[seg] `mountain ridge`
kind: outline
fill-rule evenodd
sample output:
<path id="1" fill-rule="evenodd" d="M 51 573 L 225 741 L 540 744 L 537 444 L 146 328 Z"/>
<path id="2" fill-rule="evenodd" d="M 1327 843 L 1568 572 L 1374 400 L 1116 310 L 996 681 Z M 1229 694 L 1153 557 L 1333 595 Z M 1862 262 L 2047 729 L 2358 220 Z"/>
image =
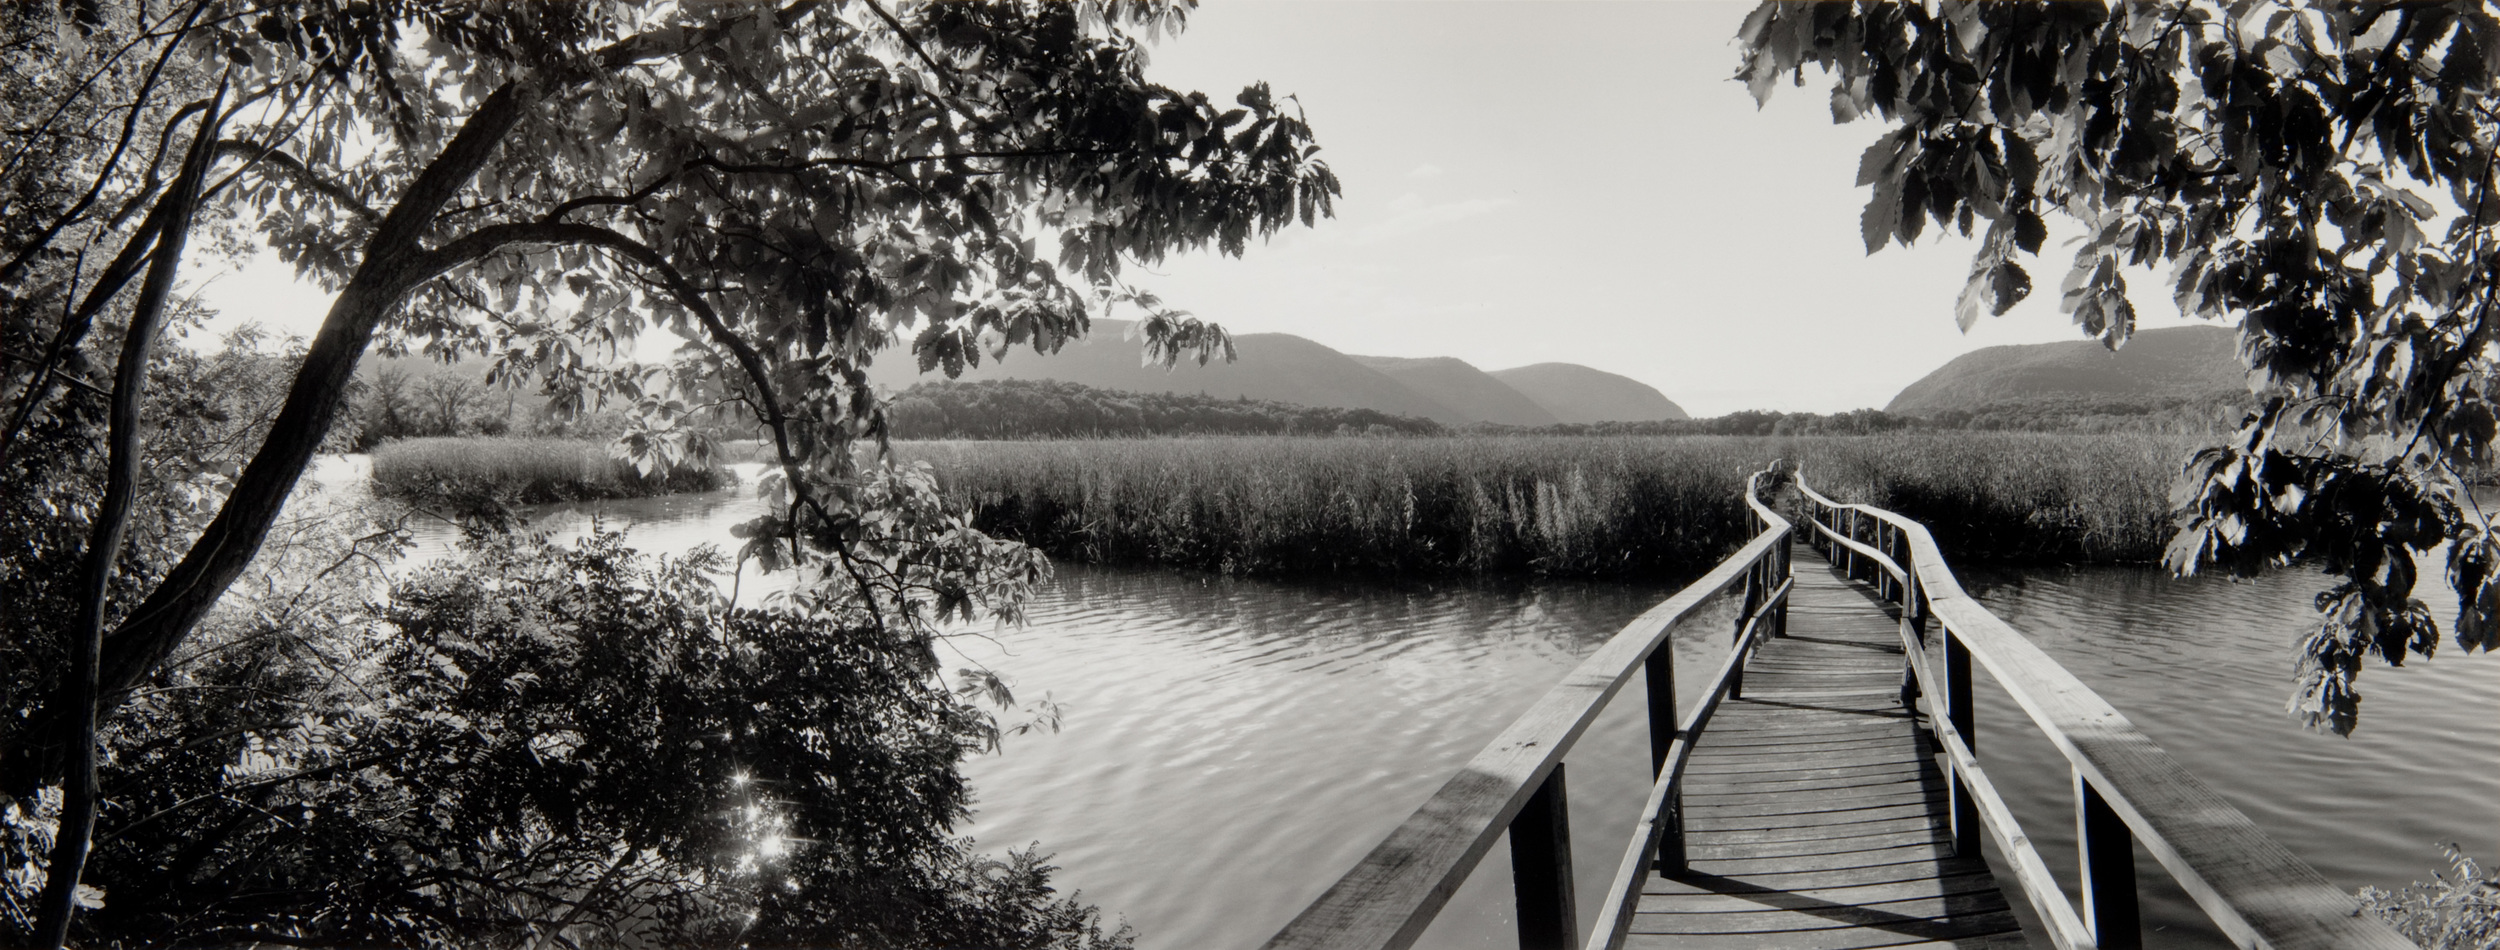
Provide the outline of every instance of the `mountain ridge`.
<path id="1" fill-rule="evenodd" d="M 1393 415 L 1418 417 L 1453 426 L 1480 424 L 1539 426 L 1575 421 L 1602 421 L 1587 417 L 1592 406 L 1617 414 L 1604 419 L 1642 422 L 1653 418 L 1686 418 L 1680 408 L 1647 384 L 1574 364 L 1538 364 L 1542 367 L 1569 367 L 1537 392 L 1453 357 L 1356 357 L 1292 333 L 1252 333 L 1233 336 L 1238 362 L 1200 365 L 1186 360 L 1171 369 L 1142 364 L 1139 342 L 1126 338 L 1133 322 L 1097 318 L 1087 336 L 1069 341 L 1057 354 L 1041 354 L 1024 347 L 965 369 L 957 381 L 1058 380 L 1108 390 L 1148 393 L 1200 394 L 1220 398 L 1243 398 L 1338 409 L 1368 409 Z M 896 391 L 943 376 L 921 375 L 909 352 L 892 352 L 869 367 L 870 380 Z M 1530 373 L 1539 380 L 1557 373 Z"/>
<path id="2" fill-rule="evenodd" d="M 1563 423 L 1635 422 L 1689 419 L 1689 413 L 1653 387 L 1630 378 L 1574 363 L 1548 362 L 1494 371 L 1488 375 L 1525 395 Z"/>
<path id="3" fill-rule="evenodd" d="M 2043 406 L 2069 402 L 2083 408 L 2139 404 L 2152 405 L 2219 398 L 2245 393 L 2244 369 L 2236 357 L 2237 332 L 2221 326 L 2187 326 L 2140 331 L 2114 353 L 2096 341 L 2080 340 L 1989 347 L 1962 354 L 1905 387 L 1884 407 L 1887 413 L 1923 416 L 1959 411 L 1974 412 L 2013 406 Z"/>

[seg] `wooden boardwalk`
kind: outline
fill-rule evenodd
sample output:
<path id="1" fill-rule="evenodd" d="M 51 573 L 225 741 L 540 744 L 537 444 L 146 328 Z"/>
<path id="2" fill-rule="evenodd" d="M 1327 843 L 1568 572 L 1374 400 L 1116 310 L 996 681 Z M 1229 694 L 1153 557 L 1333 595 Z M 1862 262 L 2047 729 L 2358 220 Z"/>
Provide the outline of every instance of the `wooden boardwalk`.
<path id="1" fill-rule="evenodd" d="M 1518 943 L 1525 950 L 1852 950 L 1856 948 L 2144 947 L 2134 855 L 2139 844 L 2237 946 L 2292 950 L 2412 950 L 2413 944 L 2268 836 L 2027 638 L 1965 593 L 1923 524 L 1877 507 L 1833 502 L 1780 465 L 1747 478 L 1744 498 L 1758 533 L 1708 572 L 1625 625 L 1494 738 L 1373 849 L 1272 937 L 1265 950 L 1408 950 L 1501 838 L 1507 837 Z M 1564 757 L 1620 690 L 1644 678 L 1653 782 L 1590 928 L 1580 927 Z M 1973 683 L 2004 691 L 2062 754 L 2071 770 L 2079 897 L 2071 900 L 1988 778 L 1970 739 L 1979 729 Z M 1706 690 L 1679 703 L 1670 634 L 1734 593 L 1745 605 Z M 1797 520 L 1761 500 L 1790 472 Z M 1878 586 L 1856 583 L 1815 555 L 1837 557 Z M 1903 682 L 1913 676 L 1926 698 L 1905 709 Z M 1984 841 L 2002 858 L 1994 870 L 1977 856 Z M 1925 631 L 1920 649 L 1904 651 L 1909 630 Z"/>
<path id="2" fill-rule="evenodd" d="M 1976 856 L 1952 855 L 1947 788 L 1920 720 L 1900 705 L 1904 660 L 1896 609 L 1816 558 L 1795 565 L 1786 637 L 1766 640 L 1745 668 L 1741 696 L 1723 700 L 1695 747 L 1682 792 L 1687 873 L 1671 876 L 1648 875 L 1625 946 L 1699 950 L 1772 947 L 1787 950 L 1893 947 L 2019 948 L 2027 941 L 1987 865 Z"/>

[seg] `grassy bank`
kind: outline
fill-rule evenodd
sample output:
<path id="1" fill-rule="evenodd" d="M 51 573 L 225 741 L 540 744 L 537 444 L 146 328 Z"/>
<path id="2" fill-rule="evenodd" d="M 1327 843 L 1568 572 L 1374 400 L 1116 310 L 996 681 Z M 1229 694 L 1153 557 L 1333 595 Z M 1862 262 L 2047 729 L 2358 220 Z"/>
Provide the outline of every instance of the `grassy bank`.
<path id="1" fill-rule="evenodd" d="M 1810 483 L 1832 496 L 1882 505 L 1927 520 L 1950 555 L 1969 561 L 2125 561 L 2154 559 L 2167 536 L 2166 486 L 2193 439 L 2166 435 L 1958 433 L 1791 437 L 1464 437 L 1409 439 L 1235 439 L 901 444 L 903 458 L 930 460 L 954 502 L 972 506 L 983 529 L 1035 544 L 1057 557 L 1088 562 L 1156 563 L 1238 573 L 1476 574 L 1521 572 L 1583 576 L 1677 573 L 1705 567 L 1743 540 L 1742 479 L 1776 457 L 1801 460 Z"/>
<path id="2" fill-rule="evenodd" d="M 382 445 L 372 452 L 372 484 L 378 494 L 411 499 L 491 499 L 503 504 L 525 504 L 645 496 L 727 488 L 735 479 L 724 469 L 690 469 L 645 479 L 630 463 L 610 458 L 606 444 L 589 440 L 447 437 L 403 440 Z"/>

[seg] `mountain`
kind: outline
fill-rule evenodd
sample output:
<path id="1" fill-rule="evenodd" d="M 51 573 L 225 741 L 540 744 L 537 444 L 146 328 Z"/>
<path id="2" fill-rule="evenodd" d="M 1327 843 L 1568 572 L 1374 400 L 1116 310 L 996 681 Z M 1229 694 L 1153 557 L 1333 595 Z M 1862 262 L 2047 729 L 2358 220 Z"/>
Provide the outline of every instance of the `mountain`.
<path id="1" fill-rule="evenodd" d="M 1556 424 L 1557 417 L 1515 388 L 1461 360 L 1449 357 L 1413 358 L 1366 356 L 1351 356 L 1354 360 L 1379 372 L 1475 421 L 1518 426 L 1539 426 Z"/>
<path id="2" fill-rule="evenodd" d="M 2140 331 L 2115 353 L 2093 340 L 1990 347 L 1963 354 L 1905 388 L 1884 408 L 1888 413 L 1918 415 L 2019 407 L 2048 407 L 2070 404 L 2080 411 L 2118 411 L 2245 394 L 2244 371 L 2235 354 L 2237 334 L 2231 327 L 2191 326 Z"/>
<path id="3" fill-rule="evenodd" d="M 1215 360 L 1202 367 L 1186 359 L 1171 369 L 1140 365 L 1141 341 L 1125 338 L 1130 322 L 1097 318 L 1086 337 L 1068 342 L 1058 353 L 1045 355 L 1023 348 L 1009 352 L 1004 360 L 984 359 L 980 367 L 966 369 L 959 380 L 1055 379 L 1103 389 L 1139 392 L 1199 393 L 1222 398 L 1242 397 L 1323 407 L 1367 409 L 1461 426 L 1475 419 L 1338 351 L 1303 337 L 1278 333 L 1241 334 L 1233 338 L 1240 360 L 1231 364 Z M 871 366 L 871 380 L 897 390 L 943 375 L 921 376 L 909 352 L 892 352 Z"/>
<path id="4" fill-rule="evenodd" d="M 1630 378 L 1570 363 L 1543 363 L 1491 372 L 1489 376 L 1515 389 L 1562 423 L 1669 420 L 1690 418 L 1685 411 L 1654 388 Z"/>

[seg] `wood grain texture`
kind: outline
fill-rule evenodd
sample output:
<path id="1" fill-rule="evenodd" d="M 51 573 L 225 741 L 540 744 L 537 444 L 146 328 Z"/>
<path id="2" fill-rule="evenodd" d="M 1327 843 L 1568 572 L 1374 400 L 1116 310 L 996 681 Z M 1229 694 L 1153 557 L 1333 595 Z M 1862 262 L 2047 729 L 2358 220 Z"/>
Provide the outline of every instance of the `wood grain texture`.
<path id="1" fill-rule="evenodd" d="M 1601 923 L 1624 926 L 1621 947 L 1796 948 L 1802 950 L 1912 946 L 2022 946 L 2020 927 L 1986 865 L 1975 857 L 1952 855 L 1948 831 L 1946 785 L 1913 711 L 1902 708 L 1899 689 L 1906 660 L 1896 622 L 1864 582 L 1851 582 L 1829 565 L 1797 564 L 1790 596 L 1789 636 L 1764 643 L 1748 667 L 1745 697 L 1723 701 L 1697 740 L 1682 777 L 1687 869 L 1672 876 L 1645 874 L 1630 920 Z"/>

